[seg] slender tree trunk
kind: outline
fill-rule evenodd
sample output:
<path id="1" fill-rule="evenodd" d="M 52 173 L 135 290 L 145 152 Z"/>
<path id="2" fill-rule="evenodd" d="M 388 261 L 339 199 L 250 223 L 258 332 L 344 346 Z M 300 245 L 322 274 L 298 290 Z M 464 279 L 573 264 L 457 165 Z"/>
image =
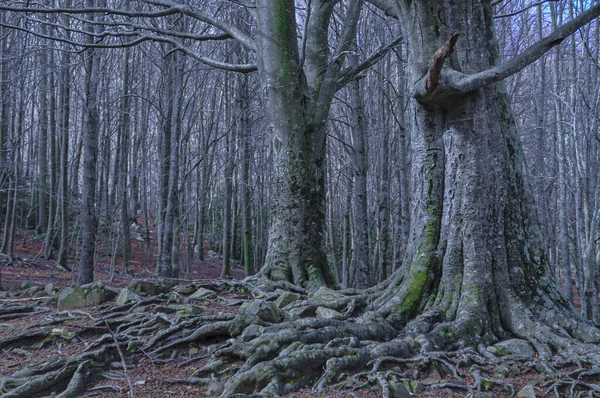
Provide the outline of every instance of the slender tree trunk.
<path id="1" fill-rule="evenodd" d="M 59 190 L 60 230 L 60 245 L 57 262 L 58 265 L 68 269 L 67 263 L 69 228 L 68 222 L 69 218 L 69 206 L 68 163 L 70 118 L 71 110 L 70 104 L 71 98 L 71 71 L 70 67 L 71 57 L 69 52 L 65 51 L 62 55 L 62 64 L 59 83 L 59 89 L 61 102 L 60 109 L 60 134 L 61 138 L 60 153 L 60 186 Z"/>
<path id="2" fill-rule="evenodd" d="M 130 57 L 131 59 L 130 49 L 126 49 L 123 64 L 123 72 L 122 95 L 120 109 L 119 134 L 120 138 L 120 176 L 119 180 L 120 184 L 120 215 L 123 238 L 123 255 L 122 263 L 123 269 L 127 269 L 131 260 L 131 241 L 129 220 L 128 183 L 128 176 L 129 172 L 128 163 L 129 146 L 130 98 L 129 94 L 131 77 L 130 66 Z"/>
<path id="3" fill-rule="evenodd" d="M 97 221 L 96 197 L 98 138 L 99 134 L 99 114 L 97 104 L 97 100 L 99 80 L 99 62 L 97 49 L 90 49 L 85 52 L 86 56 L 85 65 L 86 73 L 85 96 L 85 127 L 83 140 L 84 154 L 81 218 L 82 236 L 82 251 L 79 265 L 78 280 L 79 285 L 90 283 L 94 281 L 94 256 L 96 239 Z M 94 32 L 94 25 L 90 24 L 87 31 Z M 93 0 L 88 0 L 88 7 L 94 7 Z M 95 14 L 90 14 L 89 18 L 93 23 Z M 93 36 L 88 36 L 89 43 L 93 43 Z"/>
<path id="4" fill-rule="evenodd" d="M 250 147 L 251 131 L 249 116 L 249 96 L 248 77 L 244 76 L 240 78 L 239 97 L 240 126 L 241 146 L 241 194 L 242 228 L 243 263 L 246 276 L 253 275 L 256 271 L 253 253 L 252 224 L 251 184 L 250 177 L 251 158 L 252 154 Z"/>
<path id="5" fill-rule="evenodd" d="M 177 53 L 173 53 L 168 56 L 169 75 L 171 78 L 172 90 L 171 117 L 167 119 L 166 123 L 169 123 L 170 139 L 167 145 L 170 145 L 169 157 L 162 160 L 168 163 L 168 176 L 163 175 L 163 178 L 167 177 L 166 206 L 164 213 L 163 230 L 158 232 L 162 234 L 161 250 L 159 260 L 159 275 L 164 278 L 172 279 L 179 277 L 179 267 L 178 258 L 173 256 L 173 246 L 176 241 L 174 238 L 176 232 L 177 222 L 177 198 L 179 187 L 179 160 L 181 128 L 181 106 L 183 91 L 183 62 L 182 55 Z"/>
<path id="6" fill-rule="evenodd" d="M 354 181 L 352 202 L 353 214 L 352 242 L 353 252 L 352 259 L 354 275 L 352 288 L 364 288 L 369 286 L 373 283 L 372 275 L 373 271 L 370 266 L 369 233 L 367 202 L 367 176 L 368 170 L 366 136 L 360 84 L 360 80 L 354 80 L 350 85 L 350 100 L 353 111 L 352 143 L 353 147 L 351 151 L 353 168 L 353 181 Z"/>
<path id="7" fill-rule="evenodd" d="M 234 150 L 233 127 L 228 127 L 229 129 L 225 136 L 224 148 L 225 152 L 224 185 L 223 210 L 222 217 L 222 265 L 220 277 L 231 277 L 231 257 L 232 215 L 233 185 L 234 157 Z M 231 111 L 229 104 L 226 104 L 225 119 L 228 126 L 232 123 L 232 119 L 230 115 Z M 224 91 L 225 95 L 229 95 L 229 86 L 226 82 Z"/>

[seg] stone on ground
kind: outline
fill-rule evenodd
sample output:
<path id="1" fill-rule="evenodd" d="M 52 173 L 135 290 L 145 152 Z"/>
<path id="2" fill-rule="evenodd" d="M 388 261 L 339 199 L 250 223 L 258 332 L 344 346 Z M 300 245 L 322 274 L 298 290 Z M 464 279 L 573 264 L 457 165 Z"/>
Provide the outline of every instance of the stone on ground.
<path id="1" fill-rule="evenodd" d="M 317 319 L 331 319 L 340 320 L 344 318 L 342 314 L 339 312 L 329 308 L 323 307 L 318 307 L 316 311 L 316 315 Z"/>
<path id="2" fill-rule="evenodd" d="M 536 352 L 532 345 L 528 341 L 520 339 L 510 339 L 508 340 L 502 341 L 490 347 L 488 347 L 488 351 L 498 356 L 512 355 L 516 355 L 533 357 Z"/>
<path id="3" fill-rule="evenodd" d="M 189 296 L 189 299 L 205 300 L 209 300 L 217 298 L 217 293 L 211 290 L 203 288 L 199 288 L 196 292 Z"/>
<path id="4" fill-rule="evenodd" d="M 280 321 L 280 314 L 278 309 L 274 303 L 263 300 L 254 300 L 245 304 L 240 307 L 240 313 L 243 313 L 255 315 L 259 318 L 266 322 L 275 323 Z"/>
<path id="5" fill-rule="evenodd" d="M 536 398 L 535 390 L 534 390 L 533 386 L 529 384 L 530 385 L 525 386 L 516 396 L 519 398 Z"/>
<path id="6" fill-rule="evenodd" d="M 69 309 L 85 307 L 96 305 L 104 303 L 107 299 L 105 292 L 104 287 L 101 283 L 95 282 L 86 285 L 78 286 L 68 286 L 61 290 L 58 296 L 57 307 L 60 309 Z"/>
<path id="7" fill-rule="evenodd" d="M 123 288 L 119 294 L 116 299 L 116 304 L 119 305 L 123 305 L 133 301 L 137 301 L 141 300 L 141 297 L 135 293 L 134 293 L 127 288 Z"/>
<path id="8" fill-rule="evenodd" d="M 341 299 L 347 298 L 343 294 L 326 287 L 322 286 L 315 292 L 311 295 L 309 297 L 310 300 L 316 303 L 327 303 Z"/>
<path id="9" fill-rule="evenodd" d="M 278 293 L 277 297 L 274 302 L 277 307 L 281 309 L 293 302 L 297 301 L 300 299 L 300 295 L 282 290 L 279 289 L 274 292 Z"/>
<path id="10" fill-rule="evenodd" d="M 166 293 L 169 289 L 168 287 L 158 282 L 151 281 L 147 280 L 135 279 L 128 284 L 127 288 L 134 293 L 140 296 L 155 296 L 161 293 Z"/>

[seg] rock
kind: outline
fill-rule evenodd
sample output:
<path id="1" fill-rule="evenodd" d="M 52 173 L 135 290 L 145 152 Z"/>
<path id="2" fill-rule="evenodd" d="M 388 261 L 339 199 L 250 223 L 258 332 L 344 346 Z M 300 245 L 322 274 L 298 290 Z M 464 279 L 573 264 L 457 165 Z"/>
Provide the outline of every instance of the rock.
<path id="1" fill-rule="evenodd" d="M 222 381 L 217 379 L 214 379 L 209 382 L 206 394 L 207 397 L 216 397 L 221 395 L 224 389 L 225 385 L 226 384 Z"/>
<path id="2" fill-rule="evenodd" d="M 116 304 L 119 305 L 123 305 L 133 301 L 137 301 L 142 300 L 140 296 L 134 293 L 127 288 L 125 288 L 121 290 L 116 299 Z"/>
<path id="3" fill-rule="evenodd" d="M 248 342 L 262 335 L 263 331 L 264 331 L 264 327 L 257 325 L 251 325 L 247 327 L 246 327 L 242 333 L 241 338 L 243 342 Z"/>
<path id="4" fill-rule="evenodd" d="M 300 299 L 300 295 L 285 291 L 281 290 L 276 290 L 276 293 L 280 291 L 280 293 L 274 302 L 277 307 L 281 309 L 282 308 L 293 302 L 297 301 Z"/>
<path id="5" fill-rule="evenodd" d="M 211 290 L 203 288 L 199 288 L 196 292 L 189 296 L 189 299 L 204 300 L 209 300 L 217 298 L 217 293 Z"/>
<path id="6" fill-rule="evenodd" d="M 310 306 L 305 306 L 294 308 L 289 311 L 290 314 L 295 315 L 301 318 L 307 317 L 311 317 L 316 315 L 316 309 L 319 307 L 312 305 L 308 305 Z"/>
<path id="7" fill-rule="evenodd" d="M 86 307 L 101 304 L 106 301 L 106 296 L 104 287 L 101 283 L 95 282 L 90 284 L 79 286 L 68 286 L 61 290 L 58 296 L 57 305 L 58 309 L 68 309 Z"/>
<path id="8" fill-rule="evenodd" d="M 40 287 L 36 286 L 32 286 L 22 291 L 21 290 L 20 297 L 32 297 L 39 292 L 41 292 L 43 291 Z"/>
<path id="9" fill-rule="evenodd" d="M 178 293 L 181 294 L 188 295 L 193 293 L 197 290 L 195 286 L 192 284 L 188 285 L 179 285 L 172 288 L 173 291 Z"/>
<path id="10" fill-rule="evenodd" d="M 104 288 L 107 299 L 108 300 L 114 300 L 120 294 L 121 290 L 121 289 L 111 286 L 105 285 Z"/>
<path id="11" fill-rule="evenodd" d="M 58 290 L 55 284 L 53 283 L 47 283 L 49 284 L 45 285 L 44 290 L 48 295 L 52 295 L 53 294 Z"/>
<path id="12" fill-rule="evenodd" d="M 505 363 L 501 363 L 501 364 L 495 367 L 493 371 L 493 373 L 497 378 L 501 378 L 502 379 L 516 375 L 520 373 L 518 366 L 511 364 Z"/>
<path id="13" fill-rule="evenodd" d="M 396 398 L 410 398 L 412 395 L 406 387 L 401 383 L 396 382 L 392 382 L 391 384 L 390 382 L 390 387 L 391 397 Z"/>
<path id="14" fill-rule="evenodd" d="M 168 291 L 169 287 L 158 282 L 148 281 L 150 280 L 133 279 L 127 287 L 130 291 L 138 295 L 143 296 L 154 296 Z"/>
<path id="15" fill-rule="evenodd" d="M 315 292 L 311 295 L 309 297 L 310 300 L 317 303 L 329 303 L 337 300 L 346 298 L 344 295 L 324 286 L 322 286 Z"/>
<path id="16" fill-rule="evenodd" d="M 41 290 L 31 296 L 34 298 L 47 297 L 50 295 L 45 291 L 45 290 Z"/>
<path id="17" fill-rule="evenodd" d="M 253 300 L 246 305 L 242 305 L 240 309 L 240 313 L 251 314 L 257 316 L 264 321 L 272 323 L 276 323 L 280 321 L 280 314 L 277 307 L 274 303 L 262 300 Z"/>
<path id="18" fill-rule="evenodd" d="M 487 348 L 489 351 L 498 356 L 511 355 L 518 355 L 532 357 L 535 355 L 536 351 L 533 347 L 528 341 L 520 339 L 511 339 L 502 341 L 492 346 Z"/>
<path id="19" fill-rule="evenodd" d="M 188 354 L 190 357 L 198 354 L 199 352 L 199 351 L 198 347 L 190 347 L 188 351 Z"/>
<path id="20" fill-rule="evenodd" d="M 293 322 L 301 318 L 300 317 L 298 314 L 297 314 L 286 311 L 280 311 L 283 317 L 283 320 L 286 322 Z"/>
<path id="21" fill-rule="evenodd" d="M 343 315 L 337 311 L 334 310 L 329 308 L 323 307 L 318 307 L 316 310 L 316 315 L 317 319 L 336 319 L 338 320 L 343 319 Z"/>
<path id="22" fill-rule="evenodd" d="M 516 396 L 519 398 L 536 398 L 536 395 L 534 389 L 532 385 L 526 385 Z"/>

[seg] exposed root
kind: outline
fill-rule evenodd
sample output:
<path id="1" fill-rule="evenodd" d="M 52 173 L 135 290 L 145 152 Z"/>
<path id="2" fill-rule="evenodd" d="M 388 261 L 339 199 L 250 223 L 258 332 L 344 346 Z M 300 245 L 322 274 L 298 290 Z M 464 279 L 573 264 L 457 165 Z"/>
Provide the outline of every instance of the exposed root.
<path id="1" fill-rule="evenodd" d="M 145 355 L 157 366 L 167 362 L 185 366 L 199 361 L 199 368 L 187 377 L 165 380 L 169 384 L 205 385 L 213 396 L 274 396 L 287 394 L 307 386 L 322 394 L 329 389 L 350 391 L 377 386 L 384 398 L 396 395 L 399 388 L 412 393 L 423 390 L 450 389 L 460 394 L 482 391 L 500 391 L 513 395 L 518 391 L 502 372 L 544 374 L 544 381 L 535 386 L 547 395 L 573 396 L 600 395 L 600 385 L 595 383 L 600 371 L 597 345 L 575 340 L 563 329 L 539 322 L 540 332 L 534 335 L 524 329 L 520 336 L 528 339 L 543 356 L 499 354 L 487 346 L 491 335 L 482 329 L 478 338 L 463 336 L 472 319 L 463 317 L 450 322 L 432 310 L 410 321 L 402 331 L 373 312 L 354 319 L 353 314 L 362 313 L 373 300 L 373 295 L 358 295 L 349 290 L 347 297 L 325 302 L 314 300 L 300 300 L 285 307 L 282 312 L 301 307 L 324 306 L 345 312 L 344 319 L 303 318 L 285 322 L 265 321 L 255 313 L 200 315 L 169 313 L 168 305 L 181 303 L 185 295 L 162 294 L 118 307 L 104 308 L 91 312 L 72 310 L 53 313 L 40 326 L 0 340 L 0 349 L 32 360 L 31 351 L 47 345 L 57 344 L 66 339 L 82 342 L 80 353 L 32 363 L 9 375 L 0 375 L 0 393 L 7 397 L 24 397 L 52 390 L 57 397 L 73 397 L 81 395 L 94 374 L 121 382 L 127 378 L 130 392 L 135 388 L 126 371 Z M 276 296 L 263 286 L 257 288 L 254 284 L 222 281 L 218 288 L 234 290 L 234 299 L 260 297 L 274 302 Z M 27 314 L 39 311 L 37 306 L 19 305 Z M 71 326 L 77 320 L 87 323 L 81 327 Z M 236 303 L 227 308 L 236 308 Z"/>

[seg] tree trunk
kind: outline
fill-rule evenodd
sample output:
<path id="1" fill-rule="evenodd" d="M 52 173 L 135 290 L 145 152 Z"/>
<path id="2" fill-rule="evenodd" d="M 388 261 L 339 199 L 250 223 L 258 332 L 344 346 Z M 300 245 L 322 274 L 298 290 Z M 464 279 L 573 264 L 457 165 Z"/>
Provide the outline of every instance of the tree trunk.
<path id="1" fill-rule="evenodd" d="M 123 73 L 122 94 L 120 109 L 119 131 L 120 139 L 120 168 L 119 172 L 120 176 L 119 180 L 120 186 L 120 219 L 123 236 L 123 241 L 122 264 L 124 270 L 128 267 L 131 259 L 131 241 L 129 221 L 128 186 L 128 175 L 129 133 L 130 95 L 129 95 L 131 75 L 130 68 L 130 50 L 126 48 L 123 64 L 124 69 Z"/>
<path id="2" fill-rule="evenodd" d="M 250 99 L 249 92 L 249 83 L 247 75 L 240 78 L 238 111 L 240 112 L 240 122 L 241 156 L 241 200 L 242 222 L 242 237 L 243 259 L 245 274 L 247 276 L 253 275 L 256 271 L 253 254 L 252 223 L 251 185 L 250 176 L 251 159 L 252 155 L 250 142 L 251 138 L 251 129 L 249 117 L 249 103 Z"/>
<path id="3" fill-rule="evenodd" d="M 352 138 L 352 148 L 351 153 L 354 178 L 352 205 L 353 209 L 352 246 L 352 268 L 354 272 L 353 287 L 358 288 L 364 288 L 372 285 L 372 270 L 370 266 L 369 231 L 367 204 L 367 176 L 368 170 L 366 136 L 360 84 L 360 80 L 355 80 L 350 85 L 350 99 L 353 115 Z"/>
<path id="4" fill-rule="evenodd" d="M 90 283 L 94 281 L 94 255 L 96 244 L 97 216 L 96 201 L 97 163 L 99 127 L 99 114 L 97 104 L 97 100 L 99 80 L 99 60 L 98 49 L 88 49 L 86 53 L 85 67 L 86 71 L 85 98 L 84 110 L 85 114 L 85 125 L 83 140 L 84 151 L 81 218 L 82 236 L 82 251 L 79 265 L 78 280 L 79 285 Z M 93 7 L 93 0 L 88 0 L 88 6 Z M 89 31 L 94 31 L 94 25 L 89 25 Z M 90 35 L 87 40 L 92 43 L 94 39 Z M 91 14 L 89 18 L 93 22 L 95 14 Z"/>
<path id="5" fill-rule="evenodd" d="M 168 163 L 168 175 L 164 175 L 167 190 L 162 231 L 159 231 L 162 235 L 161 247 L 159 261 L 158 272 L 161 277 L 169 279 L 178 278 L 179 274 L 179 266 L 178 262 L 174 263 L 173 250 L 173 246 L 175 241 L 174 236 L 176 232 L 177 198 L 179 186 L 179 150 L 181 131 L 181 104 L 183 92 L 183 62 L 182 55 L 177 53 L 173 53 L 168 56 L 167 66 L 169 69 L 169 75 L 172 80 L 172 101 L 169 105 L 172 109 L 170 116 L 165 123 L 169 123 L 170 139 L 166 145 L 170 146 L 169 157 L 162 160 Z"/>
<path id="6" fill-rule="evenodd" d="M 272 280 L 288 282 L 311 289 L 324 285 L 336 286 L 335 279 L 327 261 L 323 245 L 325 229 L 325 178 L 326 123 L 333 95 L 337 90 L 338 78 L 343 60 L 355 36 L 355 30 L 362 1 L 352 2 L 347 8 L 345 21 L 335 54 L 329 60 L 328 25 L 335 3 L 321 0 L 312 1 L 306 30 L 305 51 L 301 55 L 298 47 L 294 0 L 258 0 L 256 10 L 256 19 L 262 34 L 257 36 L 257 55 L 260 78 L 265 95 L 268 120 L 271 124 L 274 156 L 273 162 L 272 193 L 268 250 L 264 266 L 259 274 Z"/>
<path id="7" fill-rule="evenodd" d="M 583 322 L 560 293 L 544 253 L 533 200 L 524 177 L 524 158 L 503 83 L 460 86 L 460 76 L 469 76 L 494 67 L 500 62 L 494 40 L 492 10 L 488 2 L 463 3 L 448 0 L 434 2 L 413 2 L 403 5 L 398 17 L 406 19 L 403 24 L 410 48 L 409 53 L 410 77 L 415 84 L 415 98 L 411 103 L 412 184 L 411 227 L 404 267 L 397 272 L 387 291 L 375 303 L 378 312 L 397 327 L 402 327 L 419 314 L 427 314 L 408 324 L 408 330 L 426 334 L 429 347 L 456 348 L 481 342 L 488 344 L 511 334 L 532 341 L 543 357 L 555 350 L 568 349 L 565 339 L 552 328 L 561 327 L 583 341 L 600 341 L 600 332 Z M 416 17 L 422 21 L 445 21 L 444 25 L 435 23 L 427 29 L 411 22 Z M 449 48 L 452 55 L 446 62 L 449 66 L 442 69 L 438 59 Z M 452 40 L 445 41 L 453 32 L 461 32 L 452 54 Z M 436 63 L 439 68 L 440 80 L 435 77 Z"/>

